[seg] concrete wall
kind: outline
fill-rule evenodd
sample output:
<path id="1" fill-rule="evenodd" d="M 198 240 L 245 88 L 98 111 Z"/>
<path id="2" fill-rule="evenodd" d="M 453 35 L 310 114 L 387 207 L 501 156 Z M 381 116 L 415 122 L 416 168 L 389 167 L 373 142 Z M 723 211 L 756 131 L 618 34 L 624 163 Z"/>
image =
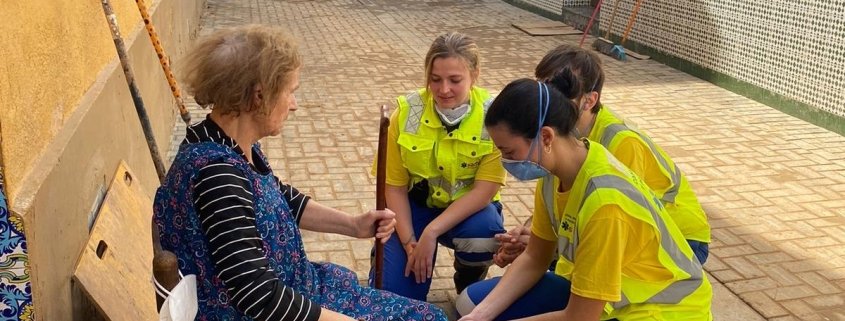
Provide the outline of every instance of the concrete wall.
<path id="1" fill-rule="evenodd" d="M 13 202 L 23 179 L 45 148 L 77 107 L 83 94 L 92 84 L 100 71 L 116 54 L 99 1 L 7 1 L 0 13 L 3 37 L 0 53 L 3 68 L 0 74 L 0 104 L 0 116 L 5 136 L 4 150 L 9 196 Z M 121 29 L 130 32 L 141 18 L 133 1 L 114 1 L 114 9 L 118 15 Z"/>
<path id="2" fill-rule="evenodd" d="M 96 1 L 35 0 L 5 2 L 0 14 L 0 111 L 0 140 L 10 206 L 13 214 L 23 216 L 28 241 L 37 320 L 84 320 L 84 311 L 90 311 L 71 284 L 71 277 L 78 257 L 88 237 L 89 226 L 98 198 L 105 192 L 120 161 L 125 160 L 150 196 L 159 184 L 100 3 Z M 166 154 L 172 124 L 178 116 L 168 87 L 134 1 L 112 1 L 126 42 L 138 85 L 145 102 L 161 153 Z M 148 0 L 154 24 L 169 55 L 175 61 L 184 54 L 197 31 L 204 0 Z"/>

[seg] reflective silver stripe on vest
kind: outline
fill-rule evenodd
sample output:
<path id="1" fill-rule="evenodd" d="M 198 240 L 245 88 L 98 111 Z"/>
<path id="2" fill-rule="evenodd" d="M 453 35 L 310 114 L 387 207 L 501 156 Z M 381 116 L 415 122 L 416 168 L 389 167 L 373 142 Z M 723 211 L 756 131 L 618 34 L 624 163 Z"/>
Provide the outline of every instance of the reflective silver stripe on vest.
<path id="1" fill-rule="evenodd" d="M 587 184 L 587 188 L 579 206 L 579 212 L 589 196 L 599 188 L 611 188 L 616 190 L 649 211 L 660 232 L 661 246 L 681 270 L 690 275 L 688 279 L 677 281 L 654 295 L 642 303 L 667 304 L 676 304 L 699 288 L 703 281 L 703 272 L 701 264 L 694 256 L 690 258 L 686 257 L 672 237 L 666 226 L 665 222 L 655 209 L 639 191 L 627 181 L 620 177 L 613 175 L 605 175 L 592 178 Z M 622 300 L 612 304 L 614 309 L 620 309 L 630 304 L 629 299 L 622 292 Z M 577 247 L 577 238 L 575 244 Z"/>
<path id="2" fill-rule="evenodd" d="M 417 133 L 421 122 L 422 116 L 424 109 L 423 103 L 420 96 L 418 92 L 414 92 L 407 95 L 406 98 L 407 102 L 410 106 L 404 130 L 405 132 L 415 134 Z"/>
<path id="3" fill-rule="evenodd" d="M 487 99 L 483 104 L 483 108 L 485 119 L 488 110 L 492 103 L 494 99 L 492 96 L 491 98 Z M 480 136 L 482 141 L 483 140 L 490 140 L 489 134 L 487 131 L 486 127 L 482 122 L 482 131 Z"/>
<path id="4" fill-rule="evenodd" d="M 554 177 L 550 175 L 543 178 L 543 198 L 553 231 L 557 240 L 557 253 L 564 256 L 569 262 L 574 262 L 574 257 L 575 247 L 578 242 L 578 238 L 577 227 L 573 226 L 573 239 L 572 243 L 568 238 L 562 238 L 559 236 L 560 222 L 556 219 L 554 209 Z"/>
<path id="5" fill-rule="evenodd" d="M 448 180 L 444 179 L 441 177 L 437 177 L 433 178 L 428 178 L 429 186 L 438 187 L 445 191 L 449 194 L 450 198 L 456 195 L 459 191 L 465 187 L 470 186 L 474 183 L 474 179 L 469 179 L 457 180 L 454 185 L 450 184 Z"/>
<path id="6" fill-rule="evenodd" d="M 611 124 L 605 130 L 601 138 L 601 144 L 606 147 L 611 145 L 610 144 L 617 134 L 625 130 L 629 130 L 639 135 L 644 142 L 648 145 L 652 153 L 666 172 L 670 174 L 671 185 L 664 194 L 661 199 L 664 203 L 674 203 L 676 197 L 678 193 L 681 181 L 680 177 L 681 173 L 679 169 L 675 163 L 674 168 L 670 168 L 667 160 L 660 154 L 652 141 L 647 137 L 637 131 L 630 128 L 623 124 Z"/>

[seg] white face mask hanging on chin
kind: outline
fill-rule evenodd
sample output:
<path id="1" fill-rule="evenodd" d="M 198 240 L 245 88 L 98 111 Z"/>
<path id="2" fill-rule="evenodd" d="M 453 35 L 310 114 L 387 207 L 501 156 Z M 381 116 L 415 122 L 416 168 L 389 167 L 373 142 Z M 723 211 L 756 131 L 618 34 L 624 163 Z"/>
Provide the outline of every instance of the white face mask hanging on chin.
<path id="1" fill-rule="evenodd" d="M 452 109 L 442 109 L 435 106 L 435 109 L 441 120 L 444 124 L 450 126 L 454 126 L 458 124 L 469 114 L 470 110 L 470 104 L 464 104 Z"/>

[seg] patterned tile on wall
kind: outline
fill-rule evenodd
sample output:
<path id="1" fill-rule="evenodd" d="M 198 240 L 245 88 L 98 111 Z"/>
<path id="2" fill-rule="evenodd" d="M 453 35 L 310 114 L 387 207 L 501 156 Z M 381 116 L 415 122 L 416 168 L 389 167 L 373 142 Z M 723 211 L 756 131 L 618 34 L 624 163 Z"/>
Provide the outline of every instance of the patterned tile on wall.
<path id="1" fill-rule="evenodd" d="M 845 68 L 845 0 L 823 0 L 792 2 L 764 2 L 745 0 L 694 0 L 681 7 L 667 0 L 644 1 L 631 39 L 705 67 L 837 115 L 845 116 L 845 101 L 842 94 L 845 89 L 845 80 L 841 71 Z M 620 2 L 620 14 L 626 16 L 630 14 L 634 1 Z"/>
<path id="2" fill-rule="evenodd" d="M 524 0 L 520 2 L 526 3 L 554 14 L 559 15 L 561 14 L 562 8 L 563 3 L 570 2 L 578 2 L 581 0 L 564 0 L 563 2 L 559 0 Z"/>
<path id="3" fill-rule="evenodd" d="M 27 244 L 23 229 L 23 223 L 21 217 L 10 215 L 4 194 L 0 189 L 0 303 L 0 321 L 29 321 L 34 320 L 34 311 L 32 299 L 32 292 Z"/>
<path id="4" fill-rule="evenodd" d="M 563 6 L 565 7 L 580 6 L 585 6 L 590 5 L 590 0 L 564 0 L 563 2 Z"/>
<path id="5" fill-rule="evenodd" d="M 644 1 L 629 39 L 783 96 L 845 118 L 845 55 L 845 0 L 773 1 L 729 0 L 690 0 L 679 6 L 677 1 L 663 0 Z M 621 36 L 636 0 L 605 0 L 604 8 L 611 8 L 615 1 L 620 1 L 618 17 L 613 29 L 614 34 Z M 553 7 L 546 1 L 525 1 L 532 3 L 544 3 L 542 8 Z M 608 26 L 607 18 L 602 20 L 601 29 L 606 30 Z M 557 3 L 581 2 L 576 0 L 564 0 Z"/>

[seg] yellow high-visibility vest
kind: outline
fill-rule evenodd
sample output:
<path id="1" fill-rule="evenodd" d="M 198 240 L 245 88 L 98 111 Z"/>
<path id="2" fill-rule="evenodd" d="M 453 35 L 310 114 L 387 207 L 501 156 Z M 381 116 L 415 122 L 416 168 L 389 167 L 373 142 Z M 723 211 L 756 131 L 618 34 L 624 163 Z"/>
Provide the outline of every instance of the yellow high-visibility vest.
<path id="1" fill-rule="evenodd" d="M 642 141 L 649 149 L 658 163 L 660 172 L 670 181 L 670 187 L 660 190 L 652 188 L 666 207 L 669 214 L 683 233 L 686 239 L 709 243 L 711 239 L 710 227 L 705 213 L 686 178 L 678 167 L 666 153 L 647 136 L 628 125 L 605 106 L 602 106 L 597 115 L 593 129 L 589 135 L 589 139 L 600 143 L 614 155 L 621 143 L 628 137 Z"/>
<path id="2" fill-rule="evenodd" d="M 557 184 L 554 176 L 542 177 L 541 190 L 547 211 L 557 235 L 559 257 L 555 273 L 570 280 L 575 264 L 575 256 L 579 243 L 579 236 L 593 215 L 601 208 L 610 204 L 617 206 L 636 219 L 651 225 L 660 242 L 658 260 L 674 277 L 663 282 L 649 282 L 622 275 L 621 301 L 607 303 L 602 319 L 617 318 L 621 320 L 639 319 L 650 310 L 657 311 L 652 318 L 668 305 L 689 308 L 673 309 L 662 316 L 670 315 L 670 319 L 698 320 L 711 321 L 710 304 L 712 297 L 712 289 L 700 264 L 682 234 L 666 211 L 658 198 L 639 177 L 613 157 L 607 149 L 596 143 L 587 141 L 589 145 L 588 155 L 581 170 L 570 190 L 565 209 L 557 208 L 554 195 Z M 563 213 L 559 221 L 554 214 L 562 209 Z"/>
<path id="3" fill-rule="evenodd" d="M 403 166 L 409 171 L 411 178 L 411 186 L 423 180 L 428 180 L 429 192 L 426 206 L 444 208 L 470 190 L 473 186 L 476 172 L 480 165 L 482 157 L 493 152 L 495 148 L 484 126 L 484 117 L 492 101 L 491 95 L 484 89 L 473 86 L 470 93 L 470 112 L 460 123 L 458 128 L 448 133 L 435 110 L 433 98 L 430 92 L 424 88 L 398 98 L 398 112 L 399 132 L 398 143 Z M 494 201 L 500 197 L 497 192 Z"/>

